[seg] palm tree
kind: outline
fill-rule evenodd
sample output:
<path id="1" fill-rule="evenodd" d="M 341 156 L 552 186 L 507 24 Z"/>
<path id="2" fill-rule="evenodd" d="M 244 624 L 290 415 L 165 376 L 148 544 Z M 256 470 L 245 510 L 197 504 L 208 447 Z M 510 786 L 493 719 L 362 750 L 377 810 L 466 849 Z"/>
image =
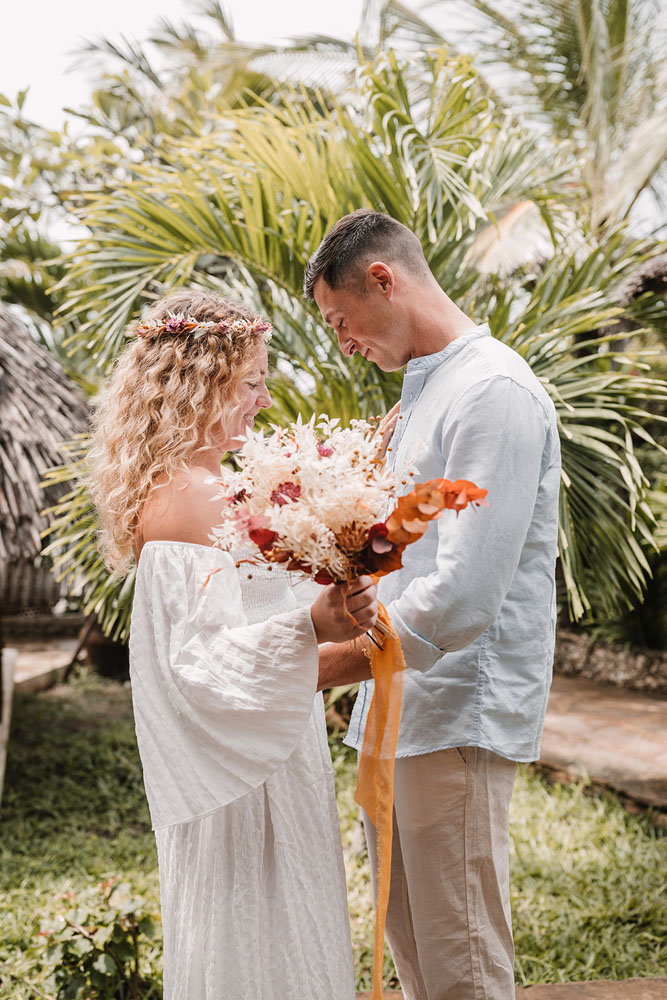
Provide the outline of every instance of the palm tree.
<path id="1" fill-rule="evenodd" d="M 62 296 L 53 288 L 64 276 L 63 249 L 50 234 L 70 218 L 72 206 L 85 202 L 80 190 L 99 182 L 104 177 L 101 167 L 102 152 L 96 143 L 85 140 L 70 140 L 66 134 L 55 133 L 25 118 L 23 111 L 25 92 L 20 92 L 14 103 L 0 93 L 0 279 L 0 302 L 7 303 L 25 324 L 35 340 L 50 351 L 68 376 L 80 385 L 89 396 L 96 391 L 99 379 L 91 368 L 85 347 L 69 350 L 66 343 L 71 330 L 62 319 L 56 324 L 56 315 L 62 305 Z"/>
<path id="2" fill-rule="evenodd" d="M 573 140 L 581 157 L 583 175 L 590 197 L 591 226 L 595 231 L 627 218 L 643 192 L 651 191 L 664 227 L 667 202 L 667 73 L 664 57 L 667 32 L 664 0 L 532 0 L 528 3 L 506 0 L 502 4 L 481 0 L 447 0 L 423 6 L 433 17 L 432 36 L 440 38 L 438 26 L 449 41 L 473 49 L 482 72 L 517 110 L 558 138 Z M 380 21 L 391 22 L 393 3 L 381 4 Z"/>
<path id="3" fill-rule="evenodd" d="M 124 343 L 124 329 L 146 303 L 173 286 L 193 283 L 243 299 L 272 318 L 276 333 L 273 343 L 275 420 L 324 410 L 347 418 L 376 412 L 396 399 L 400 382 L 357 359 L 343 363 L 330 332 L 300 292 L 304 264 L 330 225 L 343 213 L 366 204 L 389 213 L 417 232 L 437 280 L 472 315 L 490 319 L 493 331 L 527 358 L 551 394 L 559 414 L 564 456 L 560 553 L 572 614 L 577 616 L 638 601 L 649 568 L 639 540 L 652 540 L 653 518 L 646 502 L 647 484 L 635 456 L 636 440 L 648 437 L 642 427 L 647 400 L 665 398 L 664 386 L 650 379 L 637 340 L 638 331 L 666 323 L 658 295 L 649 292 L 629 306 L 621 305 L 621 288 L 652 251 L 649 244 L 623 245 L 623 231 L 574 241 L 560 227 L 571 218 L 571 178 L 554 147 L 545 147 L 494 107 L 469 58 L 440 52 L 403 62 L 390 52 L 360 67 L 354 104 L 324 103 L 300 90 L 293 104 L 287 91 L 276 105 L 231 109 L 215 132 L 165 145 L 159 161 L 137 164 L 128 183 L 92 198 L 87 217 L 90 233 L 74 254 L 62 290 L 72 289 L 66 314 L 100 366 L 109 366 Z M 547 266 L 505 276 L 482 274 L 470 261 L 469 251 L 493 214 L 527 199 L 537 205 L 553 236 L 552 258 Z M 93 545 L 91 506 L 80 488 L 58 507 L 54 547 L 64 571 L 85 576 L 90 604 L 118 634 L 126 628 L 130 591 L 104 577 Z M 61 468 L 52 478 L 69 478 L 74 470 Z M 614 349 L 622 335 L 624 352 Z"/>
<path id="4" fill-rule="evenodd" d="M 356 64 L 355 48 L 339 40 L 319 37 L 280 46 L 245 42 L 237 39 L 231 15 L 218 0 L 203 0 L 193 6 L 193 19 L 180 24 L 161 17 L 150 37 L 143 43 L 123 38 L 118 44 L 102 37 L 88 42 L 78 53 L 83 59 L 94 59 L 97 67 L 102 56 L 104 70 L 93 93 L 91 107 L 73 112 L 97 131 L 115 141 L 119 135 L 134 143 L 146 158 L 156 158 L 166 138 L 197 135 L 211 131 L 227 109 L 283 101 L 284 93 L 281 84 L 287 81 L 306 90 L 316 85 L 320 100 L 326 100 L 326 94 L 351 85 Z"/>
<path id="5" fill-rule="evenodd" d="M 89 194 L 111 189 L 127 180 L 136 161 L 163 162 L 163 148 L 172 142 L 211 132 L 228 109 L 282 101 L 285 95 L 278 80 L 304 81 L 300 92 L 326 104 L 329 87 L 351 83 L 357 61 L 353 51 L 337 52 L 336 42 L 324 39 L 307 48 L 297 45 L 281 48 L 243 43 L 236 39 L 231 17 L 217 0 L 205 0 L 197 6 L 196 20 L 180 25 L 161 18 L 146 45 L 124 38 L 119 44 L 102 38 L 91 41 L 77 53 L 78 59 L 103 59 L 103 71 L 87 107 L 68 109 L 85 126 L 85 131 L 55 133 L 25 118 L 23 112 L 26 90 L 13 102 L 0 93 L 0 301 L 15 306 L 37 340 L 49 347 L 70 376 L 92 395 L 100 378 L 85 349 L 72 350 L 71 331 L 62 319 L 54 329 L 54 317 L 63 303 L 55 287 L 62 277 L 61 248 L 50 234 L 78 228 L 79 214 L 86 207 Z M 317 94 L 307 85 L 317 78 Z M 322 65 L 324 52 L 331 52 L 326 66 Z M 289 100 L 300 99 L 293 90 Z M 149 55 L 151 46 L 158 56 Z"/>

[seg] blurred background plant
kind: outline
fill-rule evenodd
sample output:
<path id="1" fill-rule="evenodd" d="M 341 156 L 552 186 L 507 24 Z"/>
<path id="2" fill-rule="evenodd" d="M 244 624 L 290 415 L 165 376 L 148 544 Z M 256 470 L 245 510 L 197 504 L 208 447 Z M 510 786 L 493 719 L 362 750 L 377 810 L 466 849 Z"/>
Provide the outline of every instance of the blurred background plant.
<path id="1" fill-rule="evenodd" d="M 664 151 L 667 146 L 667 84 L 651 2 L 535 1 L 527 18 L 525 7 L 460 0 L 417 7 L 368 0 L 363 7 L 357 45 L 333 38 L 303 38 L 281 48 L 240 43 L 225 8 L 206 2 L 195 25 L 161 22 L 146 43 L 93 40 L 83 54 L 103 70 L 86 106 L 75 110 L 78 131 L 49 132 L 23 119 L 22 98 L 2 104 L 0 148 L 5 174 L 0 222 L 0 296 L 17 308 L 91 398 L 123 346 L 125 326 L 166 289 L 193 283 L 243 300 L 267 315 L 274 325 L 271 421 L 325 411 L 346 419 L 387 409 L 399 395 L 400 376 L 383 374 L 359 358 L 342 360 L 332 334 L 300 293 L 304 263 L 337 217 L 363 204 L 388 212 L 416 231 L 437 280 L 460 305 L 523 355 L 542 378 L 558 409 L 564 458 L 560 547 L 561 602 L 571 617 L 628 642 L 648 637 L 636 608 L 664 575 L 664 456 L 655 441 L 664 441 L 667 245 L 659 238 L 664 219 Z M 133 582 L 109 579 L 94 547 L 94 514 L 78 478 L 83 454 L 49 474 L 50 481 L 76 484 L 55 510 L 49 553 L 81 590 L 83 603 L 116 638 L 127 634 Z M 656 602 L 651 642 L 667 634 L 665 603 Z M 638 212 L 639 203 L 654 206 L 655 225 L 647 228 Z"/>
<path id="2" fill-rule="evenodd" d="M 144 900 L 132 896 L 129 885 L 119 883 L 117 877 L 111 876 L 98 885 L 78 894 L 69 892 L 64 901 L 68 908 L 55 919 L 56 927 L 41 931 L 47 942 L 44 960 L 51 971 L 45 986 L 55 992 L 56 1000 L 84 1000 L 91 995 L 100 1000 L 156 1000 L 163 995 L 158 973 L 153 977 L 146 952 L 156 951 L 152 944 L 160 913 L 146 913 Z"/>

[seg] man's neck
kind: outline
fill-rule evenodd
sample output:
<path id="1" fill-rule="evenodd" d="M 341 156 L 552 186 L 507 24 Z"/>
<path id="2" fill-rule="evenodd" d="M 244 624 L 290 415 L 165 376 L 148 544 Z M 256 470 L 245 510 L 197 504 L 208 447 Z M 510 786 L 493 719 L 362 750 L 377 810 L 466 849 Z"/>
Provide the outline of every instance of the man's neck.
<path id="1" fill-rule="evenodd" d="M 471 331 L 477 325 L 464 312 L 455 305 L 442 289 L 435 287 L 428 296 L 415 304 L 412 318 L 413 327 L 411 358 L 425 357 L 439 352 L 459 337 Z"/>

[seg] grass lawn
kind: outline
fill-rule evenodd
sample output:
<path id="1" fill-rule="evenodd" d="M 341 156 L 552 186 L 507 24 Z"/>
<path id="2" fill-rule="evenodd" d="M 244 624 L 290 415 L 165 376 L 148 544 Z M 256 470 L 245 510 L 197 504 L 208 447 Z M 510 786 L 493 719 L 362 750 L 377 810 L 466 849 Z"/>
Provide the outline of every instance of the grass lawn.
<path id="1" fill-rule="evenodd" d="M 13 1000 L 55 996 L 48 983 L 47 932 L 62 926 L 62 914 L 93 887 L 109 877 L 119 877 L 143 903 L 146 913 L 159 911 L 156 857 L 137 755 L 128 688 L 86 677 L 71 685 L 39 696 L 16 698 L 0 827 L 0 999 Z M 667 918 L 664 898 L 665 840 L 646 816 L 630 816 L 613 796 L 585 795 L 581 786 L 549 786 L 523 768 L 518 777 L 513 800 L 512 899 L 517 957 L 515 978 L 521 983 L 663 975 L 667 970 Z M 370 988 L 372 920 L 366 858 L 352 850 L 357 812 L 353 802 L 354 754 L 331 738 L 345 851 L 358 989 Z M 159 983 L 160 934 L 144 946 L 144 974 Z M 384 972 L 389 983 L 393 970 L 388 953 Z"/>

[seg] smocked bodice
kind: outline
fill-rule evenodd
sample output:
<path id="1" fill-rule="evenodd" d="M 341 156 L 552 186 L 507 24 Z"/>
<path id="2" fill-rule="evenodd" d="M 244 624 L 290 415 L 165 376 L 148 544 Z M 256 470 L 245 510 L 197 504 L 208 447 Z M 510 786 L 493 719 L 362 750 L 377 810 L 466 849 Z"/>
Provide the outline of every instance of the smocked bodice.
<path id="1" fill-rule="evenodd" d="M 254 559 L 257 549 L 253 546 L 233 547 L 230 554 L 238 566 L 238 575 L 244 611 L 249 624 L 261 622 L 274 615 L 288 611 L 297 605 L 288 575 L 282 569 L 248 561 Z"/>

